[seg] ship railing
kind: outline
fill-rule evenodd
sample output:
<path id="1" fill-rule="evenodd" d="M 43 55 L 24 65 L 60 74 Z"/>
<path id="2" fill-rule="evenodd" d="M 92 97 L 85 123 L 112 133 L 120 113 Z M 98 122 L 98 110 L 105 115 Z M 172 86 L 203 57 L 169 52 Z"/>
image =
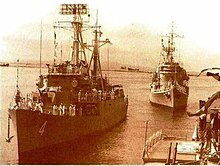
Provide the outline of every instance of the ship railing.
<path id="1" fill-rule="evenodd" d="M 144 158 L 146 154 L 149 159 L 149 153 L 154 145 L 160 141 L 163 140 L 163 139 L 165 135 L 164 136 L 163 131 L 162 129 L 158 131 L 151 136 L 145 141 L 145 145 L 143 155 Z"/>
<path id="2" fill-rule="evenodd" d="M 96 93 L 93 92 L 89 93 L 85 93 L 83 92 L 79 93 L 75 101 L 73 101 L 73 103 L 78 102 L 76 103 L 83 104 L 90 104 L 94 105 L 98 103 L 99 101 L 112 100 L 116 99 L 117 98 L 123 98 L 126 103 L 128 102 L 128 100 L 121 91 L 110 91 L 104 92 L 100 91 Z M 43 106 L 41 102 L 39 100 L 38 95 L 31 93 L 29 95 L 28 93 L 26 98 L 22 98 L 21 102 L 16 106 L 13 108 L 18 109 L 23 109 L 35 111 L 39 111 L 43 113 L 47 113 L 47 111 L 43 110 Z M 51 104 L 51 110 L 53 106 Z"/>
<path id="3" fill-rule="evenodd" d="M 151 153 L 154 146 L 154 145 L 163 140 L 185 140 L 186 142 L 187 138 L 187 135 L 186 137 L 182 137 L 170 136 L 166 135 L 162 129 L 154 133 L 148 138 L 146 139 L 143 153 L 143 157 L 142 157 L 143 159 L 147 157 L 148 159 L 150 158 L 149 155 Z"/>
<path id="4" fill-rule="evenodd" d="M 49 114 L 61 116 L 67 115 L 70 116 L 81 116 L 85 115 L 85 110 L 83 111 L 82 107 L 76 108 L 76 105 L 73 104 L 67 105 L 62 104 L 58 106 L 55 105 L 47 107 L 48 108 L 43 108 L 42 102 L 37 101 L 39 100 L 33 101 L 32 96 L 33 98 L 32 94 L 28 94 L 27 97 L 27 99 L 23 98 L 19 105 L 20 106 L 15 107 L 15 109 L 23 109 L 33 111 L 37 111 L 45 114 Z M 97 110 L 96 112 L 95 107 L 91 107 L 91 112 L 90 114 L 86 113 L 86 114 L 91 115 L 97 115 Z M 96 103 L 98 102 L 96 101 L 89 101 L 91 102 L 86 101 L 82 101 L 79 103 L 87 103 L 92 104 L 91 106 Z M 84 111 L 84 115 L 83 113 Z"/>
<path id="5" fill-rule="evenodd" d="M 125 94 L 120 91 L 113 91 L 103 92 L 99 91 L 101 92 L 79 92 L 77 98 L 78 98 L 78 102 L 84 103 L 88 102 L 89 103 L 97 103 L 98 101 L 109 100 L 113 100 L 117 98 L 122 98 L 126 97 L 123 95 Z"/>
<path id="6" fill-rule="evenodd" d="M 62 66 L 63 65 L 53 66 L 49 66 L 48 64 L 48 73 L 51 74 L 58 74 L 56 75 L 65 74 L 71 74 L 80 75 L 82 74 L 87 75 L 87 68 L 83 67 L 80 68 L 76 66 L 72 65 Z"/>

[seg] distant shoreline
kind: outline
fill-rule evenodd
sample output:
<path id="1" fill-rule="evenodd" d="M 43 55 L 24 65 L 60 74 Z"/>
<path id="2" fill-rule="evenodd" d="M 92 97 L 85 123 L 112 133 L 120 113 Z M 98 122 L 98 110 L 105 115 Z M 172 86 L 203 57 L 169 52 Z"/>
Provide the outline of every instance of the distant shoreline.
<path id="1" fill-rule="evenodd" d="M 37 64 L 29 64 L 19 63 L 19 66 L 18 64 L 14 63 L 9 63 L 11 64 L 7 67 L 17 67 L 17 64 L 19 67 L 32 68 L 40 68 L 40 66 Z M 108 70 L 106 69 L 101 70 L 104 71 L 109 71 L 124 72 L 139 73 L 152 73 L 152 71 L 145 71 L 141 70 L 137 71 L 130 71 L 122 69 L 112 69 Z M 41 67 L 42 68 L 47 68 L 46 64 L 43 64 Z M 2 67 L 4 67 L 3 65 Z"/>
<path id="2" fill-rule="evenodd" d="M 153 71 L 149 71 L 143 70 L 135 71 L 122 69 L 118 68 L 120 69 L 109 69 L 111 70 L 104 69 L 101 71 L 108 71 L 123 72 L 138 73 L 149 73 L 149 74 L 153 73 Z M 19 63 L 19 67 L 32 68 L 40 68 L 39 64 L 29 63 Z M 14 63 L 9 63 L 9 66 L 0 66 L 1 67 L 17 67 L 18 64 L 13 62 Z M 197 76 L 198 72 L 188 72 L 188 75 L 191 76 Z M 47 68 L 47 66 L 45 63 L 41 65 L 41 68 Z"/>

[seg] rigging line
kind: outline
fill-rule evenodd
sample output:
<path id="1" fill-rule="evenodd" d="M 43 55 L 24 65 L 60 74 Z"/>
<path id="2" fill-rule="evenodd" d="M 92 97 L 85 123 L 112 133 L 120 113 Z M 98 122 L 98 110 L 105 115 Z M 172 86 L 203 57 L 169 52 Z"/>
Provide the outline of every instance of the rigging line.
<path id="1" fill-rule="evenodd" d="M 180 54 L 181 44 L 181 39 L 179 42 L 179 52 L 178 50 L 179 54 L 179 64 L 181 62 L 180 58 Z"/>
<path id="2" fill-rule="evenodd" d="M 56 52 L 57 43 L 56 40 L 56 30 L 55 32 L 56 28 L 54 25 L 54 65 L 56 62 L 57 57 Z"/>
<path id="3" fill-rule="evenodd" d="M 96 29 L 98 25 L 98 10 L 97 8 L 96 15 Z"/>
<path id="4" fill-rule="evenodd" d="M 81 47 L 83 50 L 84 58 L 87 64 L 86 54 L 85 53 L 85 48 L 83 42 L 82 34 L 80 32 L 80 38 L 81 42 L 79 42 L 81 46 Z"/>
<path id="5" fill-rule="evenodd" d="M 102 90 L 104 91 L 105 90 L 104 87 L 102 73 L 100 60 L 100 56 L 98 56 L 98 60 L 99 64 L 98 62 L 99 66 L 100 74 L 101 78 L 101 82 Z M 99 53 L 98 52 L 98 54 L 99 54 Z"/>
<path id="6" fill-rule="evenodd" d="M 42 18 L 41 20 L 40 33 L 40 76 L 41 74 L 41 64 L 42 58 L 41 60 L 42 56 Z"/>
<path id="7" fill-rule="evenodd" d="M 87 72 L 89 73 L 89 69 L 90 69 L 92 62 L 93 57 L 94 59 L 94 54 L 93 52 L 89 63 L 88 70 Z"/>
<path id="8" fill-rule="evenodd" d="M 62 46 L 62 42 L 61 40 L 61 44 L 60 48 L 61 46 L 61 52 L 60 50 L 61 59 L 60 61 L 62 64 L 63 58 L 64 60 L 63 55 Z"/>
<path id="9" fill-rule="evenodd" d="M 109 50 L 109 45 L 108 44 L 107 51 L 107 59 L 108 67 L 107 65 L 108 71 L 108 78 L 109 76 L 109 57 L 110 59 L 109 54 L 110 51 Z"/>
<path id="10" fill-rule="evenodd" d="M 19 59 L 17 59 L 17 75 L 16 86 L 18 89 L 18 79 L 19 79 L 18 75 L 19 69 L 18 71 L 19 65 Z"/>

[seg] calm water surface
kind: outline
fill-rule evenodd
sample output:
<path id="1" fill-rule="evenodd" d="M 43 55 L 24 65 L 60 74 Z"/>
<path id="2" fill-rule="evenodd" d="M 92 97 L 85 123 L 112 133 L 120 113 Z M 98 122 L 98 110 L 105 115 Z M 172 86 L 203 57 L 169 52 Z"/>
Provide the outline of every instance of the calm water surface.
<path id="1" fill-rule="evenodd" d="M 148 136 L 159 129 L 163 129 L 173 135 L 186 136 L 191 139 L 195 123 L 195 118 L 189 117 L 186 114 L 186 110 L 180 110 L 177 112 L 173 112 L 168 109 L 151 106 L 149 102 L 149 90 L 151 79 L 151 74 L 146 73 L 124 72 L 110 72 L 111 82 L 124 85 L 125 94 L 129 96 L 129 103 L 127 119 L 121 124 L 113 129 L 102 134 L 102 135 L 91 138 L 85 139 L 80 147 L 74 147 L 69 143 L 44 152 L 36 152 L 29 160 L 29 164 L 143 164 L 142 159 L 142 155 L 144 143 L 145 131 L 145 122 L 149 120 Z M 11 143 L 5 143 L 5 137 L 7 137 L 7 112 L 16 90 L 16 67 L 2 67 L 0 70 L 1 81 L 0 79 L 0 90 L 1 94 L 0 99 L 0 120 L 1 124 L 0 133 L 0 164 L 16 164 L 18 160 L 16 146 L 16 137 L 12 139 Z M 220 88 L 220 84 L 212 78 L 203 76 L 199 77 L 191 76 L 189 85 L 190 87 L 190 92 L 187 110 L 192 112 L 198 110 L 198 100 L 201 99 L 205 100 Z M 24 97 L 28 92 L 35 91 L 36 87 L 35 84 L 39 74 L 39 69 L 33 68 L 19 68 L 19 86 Z M 46 73 L 46 69 L 43 69 L 43 73 Z M 12 131 L 12 136 L 15 131 Z"/>

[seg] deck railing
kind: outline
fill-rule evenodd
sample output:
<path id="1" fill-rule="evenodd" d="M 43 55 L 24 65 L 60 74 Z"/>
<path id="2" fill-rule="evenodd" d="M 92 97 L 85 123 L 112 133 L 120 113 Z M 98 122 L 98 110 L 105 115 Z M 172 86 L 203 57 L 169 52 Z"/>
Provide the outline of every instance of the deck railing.
<path id="1" fill-rule="evenodd" d="M 149 154 L 148 154 L 153 146 L 158 142 L 163 139 L 164 133 L 163 135 L 163 131 L 162 129 L 158 131 L 151 136 L 149 138 L 145 140 L 145 143 L 143 155 L 144 158 L 146 154 L 149 159 Z"/>

